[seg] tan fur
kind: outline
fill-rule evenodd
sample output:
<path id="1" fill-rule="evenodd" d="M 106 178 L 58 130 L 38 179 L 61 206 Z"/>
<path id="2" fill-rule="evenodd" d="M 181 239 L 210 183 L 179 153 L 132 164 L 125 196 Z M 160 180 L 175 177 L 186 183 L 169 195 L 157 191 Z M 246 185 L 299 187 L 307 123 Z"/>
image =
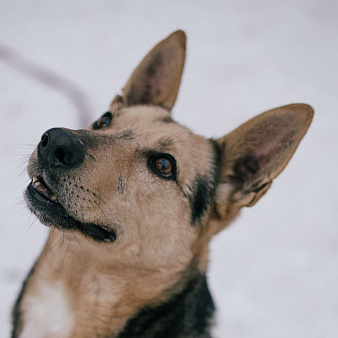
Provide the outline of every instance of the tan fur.
<path id="1" fill-rule="evenodd" d="M 58 279 L 66 280 L 69 298 L 75 315 L 76 327 L 72 333 L 72 337 L 91 337 L 88 333 L 93 326 L 93 317 L 95 317 L 94 326 L 103 335 L 109 332 L 118 332 L 129 318 L 145 305 L 156 304 L 167 297 L 166 291 L 178 283 L 188 266 L 197 262 L 199 271 L 205 271 L 208 242 L 204 241 L 203 248 L 195 247 L 202 228 L 182 225 L 190 224 L 189 201 L 183 197 L 183 192 L 189 196 L 188 186 L 192 184 L 197 171 L 203 172 L 200 158 L 195 156 L 192 150 L 197 146 L 202 157 L 208 159 L 211 148 L 210 144 L 202 137 L 194 135 L 187 129 L 175 123 L 168 124 L 161 121 L 170 114 L 162 108 L 136 106 L 115 112 L 113 127 L 101 134 L 116 135 L 132 129 L 135 140 L 118 140 L 109 151 L 110 156 L 107 157 L 107 146 L 103 144 L 97 147 L 93 153 L 95 160 L 89 159 L 80 175 L 70 178 L 67 196 L 58 195 L 59 199 L 70 206 L 67 210 L 69 215 L 81 221 L 92 222 L 114 227 L 120 240 L 115 242 L 113 247 L 82 239 L 82 234 L 61 232 L 54 228 L 37 266 L 38 276 L 34 276 L 30 285 L 34 285 L 34 279 L 44 277 L 47 283 L 54 283 Z M 182 184 L 173 191 L 164 188 L 169 183 L 147 174 L 147 170 L 138 154 L 141 145 L 143 149 L 157 149 L 174 155 L 180 166 Z M 118 192 L 117 184 L 120 176 L 125 183 L 123 195 Z M 82 204 L 75 206 L 72 202 L 73 196 L 78 196 Z M 30 176 L 34 170 L 34 155 L 29 166 Z M 140 220 L 149 219 L 150 214 L 152 220 L 146 225 L 140 225 Z M 205 169 L 211 164 L 206 161 Z M 28 288 L 27 295 L 32 291 Z"/>
<path id="2" fill-rule="evenodd" d="M 55 192 L 70 217 L 82 222 L 99 224 L 116 230 L 117 240 L 112 243 L 101 243 L 85 237 L 77 231 L 66 231 L 54 226 L 28 285 L 22 302 L 23 324 L 30 310 L 28 298 L 38 296 L 41 283 L 52 286 L 59 282 L 63 283 L 74 321 L 74 325 L 69 337 L 89 337 L 116 334 L 123 328 L 127 320 L 145 306 L 158 304 L 180 290 L 188 274 L 204 273 L 207 268 L 209 242 L 212 236 L 221 230 L 237 216 L 241 207 L 254 205 L 271 185 L 271 181 L 281 172 L 290 159 L 311 122 L 313 111 L 306 105 L 290 105 L 267 112 L 251 120 L 223 138 L 215 140 L 223 153 L 214 199 L 197 224 L 191 225 L 191 199 L 196 178 L 207 176 L 214 167 L 214 148 L 209 140 L 170 120 L 170 111 L 176 99 L 184 62 L 185 48 L 185 34 L 179 30 L 156 46 L 145 58 L 134 72 L 124 88 L 124 96 L 116 97 L 111 107 L 114 116 L 112 124 L 108 128 L 97 131 L 71 131 L 80 137 L 93 136 L 95 140 L 88 146 L 85 160 L 80 167 L 60 175 L 60 183 Z M 164 180 L 150 173 L 146 163 L 146 153 L 153 150 L 171 154 L 176 159 L 178 170 L 177 183 Z M 234 167 L 239 158 L 254 154 L 261 161 L 262 167 L 258 173 L 241 185 L 233 183 Z M 36 150 L 31 157 L 28 170 L 30 177 L 37 175 L 37 155 Z M 160 82 L 146 93 L 141 93 L 148 82 Z M 145 97 L 151 101 L 146 104 L 137 100 Z"/>

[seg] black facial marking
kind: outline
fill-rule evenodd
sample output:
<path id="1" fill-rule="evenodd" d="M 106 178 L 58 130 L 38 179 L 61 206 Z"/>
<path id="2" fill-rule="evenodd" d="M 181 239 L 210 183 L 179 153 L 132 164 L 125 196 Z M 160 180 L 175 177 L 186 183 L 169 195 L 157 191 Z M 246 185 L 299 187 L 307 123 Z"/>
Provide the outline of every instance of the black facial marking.
<path id="1" fill-rule="evenodd" d="M 190 200 L 191 201 L 192 215 L 191 217 L 193 225 L 199 222 L 206 211 L 212 202 L 214 198 L 216 187 L 218 183 L 219 172 L 220 164 L 222 160 L 222 154 L 221 150 L 218 145 L 214 140 L 210 140 L 212 147 L 214 155 L 211 164 L 210 168 L 209 173 L 202 176 L 198 176 L 192 189 L 193 193 Z"/>
<path id="2" fill-rule="evenodd" d="M 210 337 L 209 328 L 211 319 L 215 308 L 210 294 L 205 276 L 198 275 L 187 283 L 183 291 L 177 294 L 173 295 L 171 299 L 160 305 L 143 309 L 135 316 L 128 321 L 124 329 L 118 336 L 118 338 L 123 338 L 150 337 L 155 338 L 194 337 Z"/>
<path id="3" fill-rule="evenodd" d="M 208 178 L 204 176 L 197 179 L 195 185 L 193 196 L 191 197 L 192 215 L 192 224 L 196 224 L 207 210 L 213 198 L 214 194 L 215 186 L 213 181 Z"/>
<path id="4" fill-rule="evenodd" d="M 224 155 L 225 155 L 225 144 L 221 145 L 219 143 L 212 139 L 209 140 L 212 145 L 214 153 L 214 163 L 216 168 L 217 174 L 217 175 L 221 174 L 219 172 L 221 168 Z"/>

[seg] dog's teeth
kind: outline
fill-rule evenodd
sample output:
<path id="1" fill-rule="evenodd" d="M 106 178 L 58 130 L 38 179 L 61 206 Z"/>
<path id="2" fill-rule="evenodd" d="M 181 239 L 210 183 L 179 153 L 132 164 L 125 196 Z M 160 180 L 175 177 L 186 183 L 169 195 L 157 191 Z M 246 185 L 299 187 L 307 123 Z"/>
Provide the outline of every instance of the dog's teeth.
<path id="1" fill-rule="evenodd" d="M 112 240 L 108 238 L 104 238 L 104 242 L 111 242 Z"/>
<path id="2" fill-rule="evenodd" d="M 50 191 L 50 190 L 44 183 L 42 179 L 37 176 L 33 176 L 32 179 L 32 185 L 39 193 L 43 195 L 47 198 L 54 202 L 58 202 L 58 197 Z"/>

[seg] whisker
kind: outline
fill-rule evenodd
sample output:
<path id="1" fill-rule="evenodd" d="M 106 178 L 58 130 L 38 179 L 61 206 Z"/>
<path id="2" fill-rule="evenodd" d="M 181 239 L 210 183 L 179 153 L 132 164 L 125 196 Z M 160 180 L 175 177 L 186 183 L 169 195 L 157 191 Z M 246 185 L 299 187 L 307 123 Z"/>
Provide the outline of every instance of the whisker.
<path id="1" fill-rule="evenodd" d="M 100 196 L 100 195 L 97 194 L 92 192 L 93 191 L 88 190 L 91 194 L 101 202 L 105 204 L 109 210 L 109 211 L 113 212 L 112 211 L 110 208 L 108 203 L 103 200 Z M 100 191 L 95 187 L 95 189 L 97 189 L 100 194 Z"/>
<path id="2" fill-rule="evenodd" d="M 51 236 L 50 239 L 51 237 L 50 243 L 51 248 L 53 244 L 53 242 L 55 230 L 54 226 L 51 230 Z"/>
<path id="3" fill-rule="evenodd" d="M 106 224 L 104 224 L 108 226 L 109 224 L 106 216 L 103 210 L 99 204 L 94 200 L 90 200 L 93 202 L 97 205 L 103 215 L 105 219 Z"/>
<path id="4" fill-rule="evenodd" d="M 66 250 L 63 258 L 61 262 L 61 265 L 62 267 L 64 262 L 70 247 L 70 243 L 71 244 L 69 241 L 68 246 Z"/>
<path id="5" fill-rule="evenodd" d="M 85 252 L 78 239 L 76 235 L 75 234 L 73 229 L 71 229 L 71 231 L 76 240 L 78 244 L 82 250 L 84 252 Z"/>
<path id="6" fill-rule="evenodd" d="M 22 144 L 18 143 L 15 145 L 22 147 L 27 147 L 35 149 L 36 147 L 36 143 L 35 145 L 31 144 Z"/>

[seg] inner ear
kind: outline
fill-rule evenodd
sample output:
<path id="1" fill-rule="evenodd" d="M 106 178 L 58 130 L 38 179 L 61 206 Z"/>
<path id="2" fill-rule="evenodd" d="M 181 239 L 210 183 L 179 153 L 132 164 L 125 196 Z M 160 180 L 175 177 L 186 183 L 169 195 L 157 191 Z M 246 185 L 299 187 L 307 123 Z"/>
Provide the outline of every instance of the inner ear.
<path id="1" fill-rule="evenodd" d="M 173 107 L 177 96 L 185 60 L 185 53 L 186 37 L 184 31 L 176 31 L 158 44 L 148 53 L 133 73 L 123 89 L 123 93 L 122 100 L 124 105 L 129 106 L 141 104 L 148 104 L 159 105 L 169 110 Z"/>
<path id="2" fill-rule="evenodd" d="M 260 168 L 259 162 L 257 158 L 256 159 L 254 155 L 250 155 L 239 158 L 235 162 L 233 168 L 233 175 L 230 175 L 229 178 L 231 183 L 235 188 L 237 190 L 241 190 L 246 182 L 252 181 L 255 176 L 258 172 Z"/>
<path id="3" fill-rule="evenodd" d="M 267 191 L 271 184 L 273 179 L 278 176 L 285 167 L 291 158 L 308 128 L 311 122 L 313 115 L 313 111 L 310 106 L 303 104 L 293 104 L 268 111 L 254 118 L 236 129 L 231 133 L 218 140 L 224 150 L 224 162 L 221 169 L 221 183 L 227 183 L 231 188 L 233 192 L 232 201 L 243 205 L 250 206 L 257 202 L 260 197 Z"/>

